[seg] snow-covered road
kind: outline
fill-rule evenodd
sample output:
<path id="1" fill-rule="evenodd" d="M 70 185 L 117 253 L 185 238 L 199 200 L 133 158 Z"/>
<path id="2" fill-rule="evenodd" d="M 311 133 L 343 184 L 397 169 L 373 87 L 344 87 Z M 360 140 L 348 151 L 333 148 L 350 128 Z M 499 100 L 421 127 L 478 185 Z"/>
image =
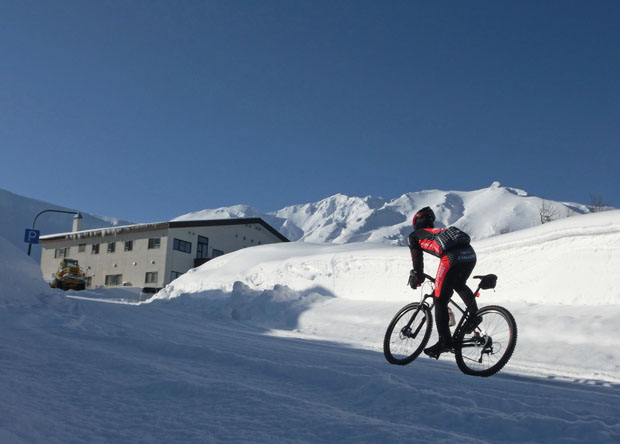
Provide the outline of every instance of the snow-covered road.
<path id="1" fill-rule="evenodd" d="M 324 442 L 618 442 L 620 438 L 620 385 L 602 385 L 518 376 L 505 372 L 488 379 L 461 375 L 453 362 L 421 359 L 406 367 L 390 366 L 379 353 L 327 342 L 278 337 L 242 322 L 213 320 L 192 301 L 183 299 L 136 306 L 74 300 L 50 310 L 2 311 L 0 322 L 3 340 L 0 346 L 0 422 L 0 443 L 87 443 Z"/>

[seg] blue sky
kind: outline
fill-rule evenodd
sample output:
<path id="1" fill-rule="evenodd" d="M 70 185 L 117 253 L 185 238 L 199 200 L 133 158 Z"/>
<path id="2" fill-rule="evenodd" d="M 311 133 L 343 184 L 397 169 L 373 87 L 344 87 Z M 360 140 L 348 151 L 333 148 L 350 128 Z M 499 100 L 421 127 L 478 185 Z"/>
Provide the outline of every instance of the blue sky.
<path id="1" fill-rule="evenodd" d="M 97 214 L 140 222 L 166 220 L 191 211 L 245 203 L 265 212 L 338 194 L 391 198 L 420 189 L 471 190 L 486 187 L 496 180 L 548 199 L 588 203 L 593 194 L 620 208 L 620 2 L 522 1 L 422 2 L 410 1 L 87 1 L 3 1 L 0 5 L 1 76 L 0 95 L 0 141 L 4 155 L 0 167 L 0 187 L 16 193 Z"/>

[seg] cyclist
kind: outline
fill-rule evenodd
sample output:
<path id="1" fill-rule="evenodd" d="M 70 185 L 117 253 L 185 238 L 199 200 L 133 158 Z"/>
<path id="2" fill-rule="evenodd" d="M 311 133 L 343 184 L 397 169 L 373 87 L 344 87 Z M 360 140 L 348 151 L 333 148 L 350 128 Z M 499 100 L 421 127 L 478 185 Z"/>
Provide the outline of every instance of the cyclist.
<path id="1" fill-rule="evenodd" d="M 455 227 L 443 228 L 434 228 L 435 215 L 430 207 L 424 207 L 416 213 L 413 219 L 413 226 L 414 230 L 409 236 L 409 245 L 413 264 L 413 268 L 410 273 L 409 284 L 414 289 L 421 285 L 425 279 L 424 272 L 423 251 L 440 258 L 435 284 L 435 316 L 439 339 L 437 343 L 425 349 L 424 354 L 437 359 L 441 353 L 450 350 L 452 339 L 449 324 L 448 304 L 455 290 L 463 300 L 472 314 L 478 310 L 474 294 L 466 283 L 476 264 L 476 255 L 474 250 L 470 245 L 470 236 Z M 477 318 L 472 325 L 466 327 L 471 332 L 482 319 Z"/>

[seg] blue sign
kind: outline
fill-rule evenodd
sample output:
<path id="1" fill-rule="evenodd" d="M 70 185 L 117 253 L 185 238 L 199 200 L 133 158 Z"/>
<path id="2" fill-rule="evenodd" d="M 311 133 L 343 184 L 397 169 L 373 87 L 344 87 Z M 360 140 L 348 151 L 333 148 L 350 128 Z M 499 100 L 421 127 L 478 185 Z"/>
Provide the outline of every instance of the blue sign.
<path id="1" fill-rule="evenodd" d="M 39 243 L 40 230 L 26 229 L 25 231 L 25 235 L 24 240 L 26 243 L 37 244 Z"/>

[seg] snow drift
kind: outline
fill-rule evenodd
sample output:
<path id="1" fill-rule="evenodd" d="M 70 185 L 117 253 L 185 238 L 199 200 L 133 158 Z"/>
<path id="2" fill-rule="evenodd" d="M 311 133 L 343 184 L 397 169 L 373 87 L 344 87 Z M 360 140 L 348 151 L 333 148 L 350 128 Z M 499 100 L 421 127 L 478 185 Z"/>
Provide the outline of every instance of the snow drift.
<path id="1" fill-rule="evenodd" d="M 472 242 L 479 256 L 475 273 L 482 274 L 494 272 L 500 276 L 497 292 L 501 300 L 546 304 L 591 305 L 620 304 L 620 291 L 611 277 L 620 258 L 620 210 L 565 219 L 525 230 Z M 260 246 L 227 254 L 189 272 L 171 283 L 159 296 L 168 298 L 212 289 L 231 291 L 234 281 L 242 281 L 255 289 L 268 289 L 278 285 L 285 285 L 297 291 L 305 291 L 311 288 L 322 288 L 336 297 L 356 300 L 399 301 L 411 299 L 410 289 L 405 285 L 411 265 L 408 248 L 364 243 L 333 245 L 302 243 L 289 243 Z M 425 256 L 427 270 L 432 271 L 437 263 L 436 258 Z"/>

